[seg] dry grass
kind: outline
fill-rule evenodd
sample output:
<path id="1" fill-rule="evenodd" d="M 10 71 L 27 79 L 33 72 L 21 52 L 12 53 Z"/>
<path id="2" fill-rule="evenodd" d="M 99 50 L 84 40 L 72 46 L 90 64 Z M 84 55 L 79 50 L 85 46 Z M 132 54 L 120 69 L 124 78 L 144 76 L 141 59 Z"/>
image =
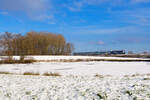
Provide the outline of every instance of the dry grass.
<path id="1" fill-rule="evenodd" d="M 142 76 L 142 74 L 137 73 L 132 75 L 131 76 L 131 77 Z"/>
<path id="2" fill-rule="evenodd" d="M 55 60 L 38 60 L 35 62 L 84 62 L 97 61 L 104 61 L 117 62 L 150 62 L 150 60 L 142 59 L 128 59 L 130 60 L 126 59 L 62 59 L 58 60 L 54 59 Z"/>
<path id="3" fill-rule="evenodd" d="M 42 75 L 44 76 L 62 76 L 58 73 L 49 73 L 47 72 Z"/>
<path id="4" fill-rule="evenodd" d="M 37 61 L 31 59 L 27 60 L 9 60 L 5 59 L 7 60 L 2 60 L 1 59 L 0 64 L 29 64 Z"/>
<path id="5" fill-rule="evenodd" d="M 22 74 L 18 74 L 7 72 L 1 71 L 0 74 L 7 74 L 20 75 L 29 75 L 36 76 L 40 76 L 40 73 L 36 72 L 38 73 L 30 72 L 25 72 Z M 58 73 L 49 73 L 47 72 L 42 75 L 43 76 L 62 76 Z"/>
<path id="6" fill-rule="evenodd" d="M 32 75 L 39 76 L 41 74 L 37 73 L 29 72 L 24 72 L 23 75 Z"/>
<path id="7" fill-rule="evenodd" d="M 99 74 L 95 74 L 97 75 L 93 75 L 95 76 L 93 77 L 104 78 L 104 76 Z"/>
<path id="8" fill-rule="evenodd" d="M 9 72 L 2 72 L 1 70 L 0 74 L 13 74 Z"/>
<path id="9" fill-rule="evenodd" d="M 145 55 L 135 54 L 127 54 L 125 55 L 109 55 L 112 57 L 124 57 L 137 58 L 150 58 L 150 54 Z"/>
<path id="10" fill-rule="evenodd" d="M 142 79 L 144 80 L 150 80 L 150 78 L 148 77 L 146 78 Z"/>
<path id="11" fill-rule="evenodd" d="M 150 76 L 150 73 L 145 74 L 148 76 Z"/>
<path id="12" fill-rule="evenodd" d="M 129 75 L 124 75 L 124 77 L 129 77 Z"/>

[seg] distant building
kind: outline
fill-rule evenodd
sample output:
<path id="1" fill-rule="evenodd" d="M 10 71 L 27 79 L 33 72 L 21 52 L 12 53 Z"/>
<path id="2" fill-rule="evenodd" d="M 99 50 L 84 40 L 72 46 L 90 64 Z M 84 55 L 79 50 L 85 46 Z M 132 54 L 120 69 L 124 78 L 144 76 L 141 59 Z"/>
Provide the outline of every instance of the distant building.
<path id="1" fill-rule="evenodd" d="M 110 54 L 125 54 L 125 50 L 117 50 L 115 51 L 110 51 Z"/>
<path id="2" fill-rule="evenodd" d="M 88 56 L 92 56 L 105 55 L 112 55 L 121 54 L 125 54 L 125 50 L 115 50 L 111 51 L 107 51 L 93 52 L 78 52 L 73 54 L 73 55 L 77 55 Z"/>

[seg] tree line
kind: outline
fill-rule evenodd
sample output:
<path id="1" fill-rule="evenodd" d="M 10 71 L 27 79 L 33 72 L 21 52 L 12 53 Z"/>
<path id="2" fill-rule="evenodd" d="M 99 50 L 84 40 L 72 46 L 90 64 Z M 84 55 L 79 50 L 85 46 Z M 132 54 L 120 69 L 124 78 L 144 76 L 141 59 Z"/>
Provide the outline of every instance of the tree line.
<path id="1" fill-rule="evenodd" d="M 24 35 L 20 34 L 14 34 L 9 32 L 1 33 L 0 38 L 0 50 L 1 50 L 3 55 L 11 56 L 12 55 L 22 56 L 23 55 L 70 55 L 74 49 L 73 44 L 69 43 L 67 43 L 63 35 L 59 34 L 55 34 L 48 32 L 39 32 L 31 31 L 33 32 L 28 32 Z"/>

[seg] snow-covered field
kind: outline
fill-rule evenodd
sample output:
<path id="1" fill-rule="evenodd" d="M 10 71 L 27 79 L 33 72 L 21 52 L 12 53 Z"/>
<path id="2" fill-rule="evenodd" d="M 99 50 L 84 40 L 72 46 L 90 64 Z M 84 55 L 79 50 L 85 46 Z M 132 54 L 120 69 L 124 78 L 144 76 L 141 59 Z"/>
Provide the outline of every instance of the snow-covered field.
<path id="1" fill-rule="evenodd" d="M 32 58 L 36 60 L 66 60 L 70 59 L 74 60 L 81 59 L 86 59 L 84 60 L 89 59 L 117 59 L 130 60 L 141 60 L 145 58 L 132 58 L 118 57 L 108 57 L 94 56 L 28 56 L 26 57 Z M 148 58 L 147 60 L 149 60 Z"/>
<path id="2" fill-rule="evenodd" d="M 28 76 L 8 75 L 0 75 L 0 100 L 150 100 L 150 76 L 146 76 L 122 77 L 103 77 L 105 78 L 100 77 L 88 76 L 90 77 L 82 76 L 69 76 L 53 77 L 33 76 Z"/>
<path id="3" fill-rule="evenodd" d="M 130 75 L 138 73 L 141 74 L 150 73 L 150 62 L 106 62 L 100 61 L 102 62 L 97 62 L 93 61 L 95 62 L 40 62 L 32 64 L 16 64 L 10 65 L 12 64 L 6 64 L 0 65 L 0 72 L 8 72 L 13 73 L 22 74 L 25 72 L 29 72 L 38 73 L 42 74 L 47 72 L 51 73 L 58 73 L 62 75 L 96 75 L 94 74 L 109 75 L 117 76 L 124 75 Z"/>
<path id="4" fill-rule="evenodd" d="M 115 60 L 113 59 L 120 60 L 150 60 L 150 59 L 146 58 L 132 58 L 118 57 L 107 57 L 93 56 L 26 56 L 26 59 L 32 59 L 42 61 L 52 61 L 50 60 L 54 61 L 52 60 L 56 61 L 57 59 L 57 61 L 64 60 L 76 60 L 80 59 L 84 60 L 89 59 L 111 59 Z M 17 60 L 21 58 L 18 56 L 12 56 L 14 57 L 12 58 Z M 6 56 L 2 56 L 1 55 L 0 60 L 6 58 Z"/>
<path id="5" fill-rule="evenodd" d="M 106 62 L 102 61 L 98 62 L 94 61 L 92 62 L 38 62 L 31 64 L 4 64 L 0 65 L 0 72 L 8 72 L 17 74 L 15 75 L 0 75 L 0 100 L 99 100 L 101 97 L 104 100 L 150 100 L 150 73 L 150 62 Z M 51 60 L 58 59 L 56 60 L 65 59 L 95 59 L 95 58 L 99 59 L 101 57 L 94 57 L 96 58 L 81 56 L 74 56 L 76 57 L 70 56 L 31 56 L 37 60 Z M 41 76 L 27 76 L 21 75 L 26 72 L 40 73 Z M 42 74 L 47 73 L 58 73 L 62 76 L 57 77 L 47 76 L 42 76 Z M 102 59 L 139 59 L 143 58 L 130 58 L 102 57 Z"/>

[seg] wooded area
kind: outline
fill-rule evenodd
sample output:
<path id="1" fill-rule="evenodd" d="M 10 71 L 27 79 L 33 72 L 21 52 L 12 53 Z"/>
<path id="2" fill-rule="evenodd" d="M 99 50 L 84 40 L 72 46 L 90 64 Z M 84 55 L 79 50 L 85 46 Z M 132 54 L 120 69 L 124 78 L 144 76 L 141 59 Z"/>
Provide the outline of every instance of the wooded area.
<path id="1" fill-rule="evenodd" d="M 37 32 L 31 31 L 33 32 L 28 32 L 24 35 L 18 34 L 14 34 L 7 32 L 4 33 L 0 35 L 0 47 L 3 55 L 11 56 L 12 55 L 22 56 L 23 55 L 70 55 L 74 49 L 73 44 L 69 43 L 67 43 L 64 37 L 60 34 L 55 34 L 48 32 Z"/>

